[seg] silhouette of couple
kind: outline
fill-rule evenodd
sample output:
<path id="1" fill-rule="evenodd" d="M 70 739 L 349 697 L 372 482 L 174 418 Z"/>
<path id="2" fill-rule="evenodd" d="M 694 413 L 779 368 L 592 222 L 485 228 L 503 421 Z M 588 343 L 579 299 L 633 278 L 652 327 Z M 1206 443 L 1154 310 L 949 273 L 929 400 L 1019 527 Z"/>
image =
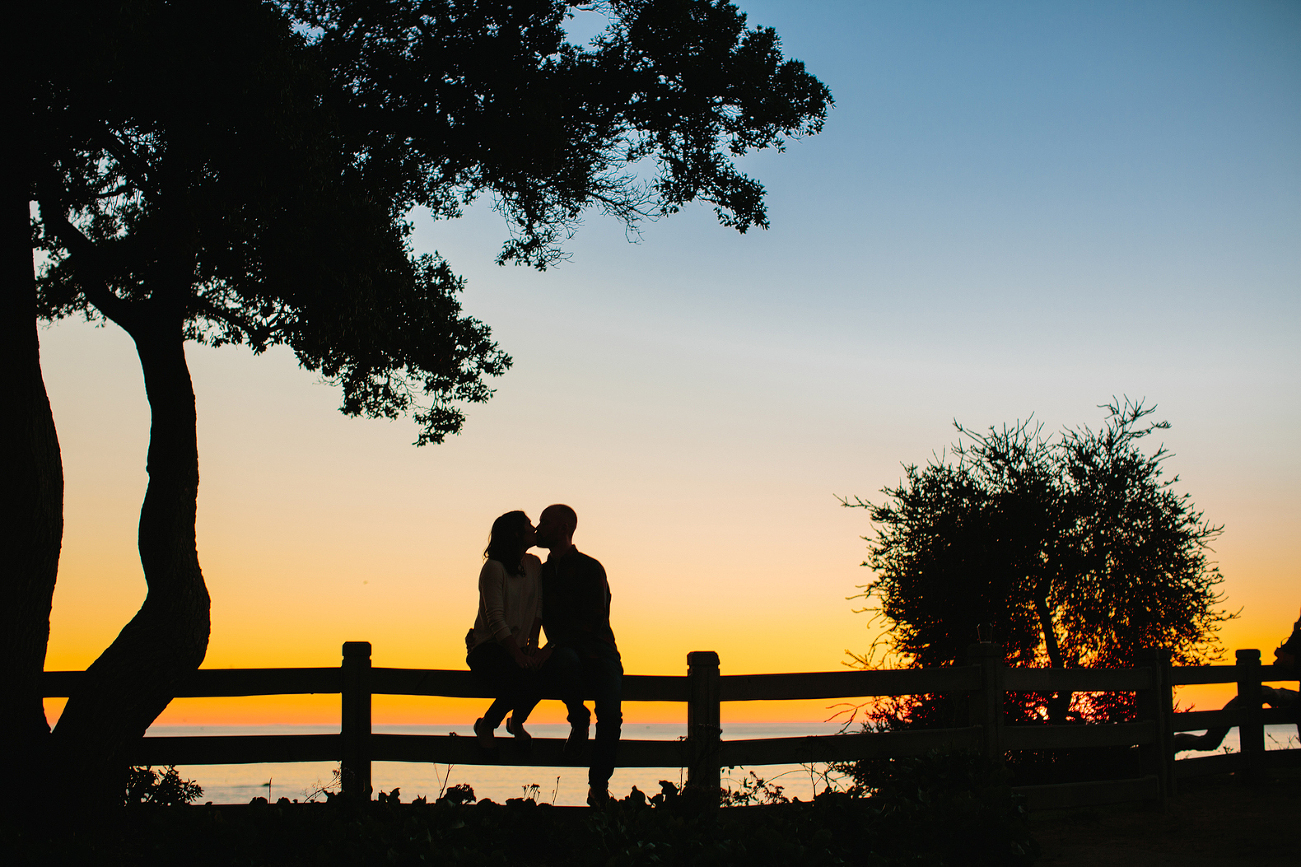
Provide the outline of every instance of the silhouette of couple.
<path id="1" fill-rule="evenodd" d="M 505 719 L 507 731 L 526 745 L 531 736 L 522 726 L 545 692 L 560 695 L 571 727 L 563 753 L 576 760 L 588 742 L 591 716 L 583 701 L 584 694 L 594 697 L 596 731 L 590 759 L 588 804 L 598 807 L 608 799 L 608 788 L 621 731 L 621 661 L 609 620 L 611 594 L 605 572 L 600 562 L 578 551 L 572 542 L 578 518 L 570 506 L 556 504 L 543 510 L 536 529 L 523 511 L 508 512 L 494 521 L 479 578 L 479 606 L 474 626 L 466 636 L 467 662 L 473 673 L 490 686 L 496 698 L 473 727 L 479 746 L 488 751 L 495 750 L 494 733 Z M 545 565 L 527 551 L 535 545 L 549 551 Z M 540 630 L 545 630 L 547 643 L 539 647 Z"/>

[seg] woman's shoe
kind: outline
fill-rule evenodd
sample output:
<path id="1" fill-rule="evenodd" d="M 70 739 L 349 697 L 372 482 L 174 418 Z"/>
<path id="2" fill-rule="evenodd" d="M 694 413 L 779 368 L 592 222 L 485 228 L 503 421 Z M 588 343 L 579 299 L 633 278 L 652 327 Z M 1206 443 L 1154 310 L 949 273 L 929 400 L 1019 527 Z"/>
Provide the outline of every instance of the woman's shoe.
<path id="1" fill-rule="evenodd" d="M 516 724 L 514 715 L 506 718 L 505 725 L 506 730 L 515 738 L 525 745 L 531 741 L 532 737 L 530 733 L 525 730 L 522 723 Z"/>
<path id="2" fill-rule="evenodd" d="M 506 729 L 514 738 L 514 743 L 520 755 L 524 757 L 531 756 L 532 746 L 532 737 L 530 733 L 525 730 L 522 723 L 516 723 L 513 715 L 505 720 L 505 725 Z"/>
<path id="3" fill-rule="evenodd" d="M 496 745 L 493 728 L 489 727 L 482 717 L 475 721 L 473 728 L 476 738 L 478 746 L 483 750 L 487 752 L 495 752 Z"/>

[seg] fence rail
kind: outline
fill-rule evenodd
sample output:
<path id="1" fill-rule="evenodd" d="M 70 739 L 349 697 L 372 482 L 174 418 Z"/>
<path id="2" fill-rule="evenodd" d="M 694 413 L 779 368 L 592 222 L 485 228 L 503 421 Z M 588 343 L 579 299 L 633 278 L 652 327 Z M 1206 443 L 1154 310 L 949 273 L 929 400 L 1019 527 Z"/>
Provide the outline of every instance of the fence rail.
<path id="1" fill-rule="evenodd" d="M 1141 771 L 1135 778 L 1019 787 L 1033 810 L 1135 800 L 1165 801 L 1182 778 L 1235 771 L 1249 778 L 1270 767 L 1301 767 L 1301 749 L 1264 750 L 1264 725 L 1297 721 L 1294 713 L 1262 707 L 1261 684 L 1296 681 L 1293 670 L 1261 665 L 1259 650 L 1237 650 L 1235 666 L 1171 667 L 1166 653 L 1152 653 L 1142 666 L 1128 669 L 1006 669 L 998 646 L 978 643 L 969 649 L 969 664 L 946 668 L 721 676 L 717 654 L 706 650 L 689 654 L 686 676 L 624 676 L 623 701 L 687 703 L 687 738 L 680 740 L 621 740 L 617 763 L 623 767 L 686 767 L 689 784 L 717 790 L 722 767 L 845 761 L 920 755 L 933 750 L 975 749 L 997 757 L 1011 751 L 1073 749 L 1091 747 L 1138 747 Z M 340 761 L 345 796 L 369 798 L 371 762 L 382 761 L 563 766 L 562 740 L 534 738 L 527 753 L 505 743 L 498 758 L 486 758 L 471 737 L 372 733 L 371 698 L 378 694 L 492 699 L 493 693 L 470 672 L 372 667 L 368 642 L 347 642 L 340 668 L 199 669 L 178 692 L 177 697 L 227 697 L 293 694 L 337 694 L 341 696 L 340 734 L 144 737 L 134 745 L 128 757 L 133 764 L 177 765 Z M 741 740 L 721 739 L 721 702 L 867 698 L 916 694 L 967 694 L 968 725 L 955 728 Z M 1131 692 L 1137 695 L 1138 720 L 1126 723 L 1075 725 L 1006 725 L 1003 704 L 1007 692 Z M 1175 760 L 1171 744 L 1173 733 L 1214 727 L 1239 727 L 1241 752 Z M 1228 710 L 1173 712 L 1173 689 L 1176 685 L 1236 683 L 1239 706 Z M 41 689 L 47 698 L 73 694 L 85 672 L 44 672 Z"/>

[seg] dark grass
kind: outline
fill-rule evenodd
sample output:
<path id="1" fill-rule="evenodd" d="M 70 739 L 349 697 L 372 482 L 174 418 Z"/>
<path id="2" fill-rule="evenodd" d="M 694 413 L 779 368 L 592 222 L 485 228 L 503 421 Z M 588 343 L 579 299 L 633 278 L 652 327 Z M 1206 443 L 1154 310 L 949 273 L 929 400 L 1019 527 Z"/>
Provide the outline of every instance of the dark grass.
<path id="1" fill-rule="evenodd" d="M 1056 867 L 1125 867 L 1132 865 L 1179 865 L 1183 867 L 1276 867 L 1301 865 L 1301 770 L 1266 771 L 1258 781 L 1249 784 L 1231 774 L 1179 781 L 1180 791 L 1164 811 L 1124 805 L 1031 814 L 1030 830 L 1043 849 L 1040 864 Z"/>
<path id="2" fill-rule="evenodd" d="M 1022 865 L 1032 863 L 1035 849 L 1022 803 L 1006 784 L 1004 771 L 984 767 L 976 758 L 932 756 L 911 761 L 910 772 L 897 774 L 898 787 L 866 799 L 833 792 L 808 802 L 710 809 L 688 793 L 662 798 L 656 807 L 637 796 L 601 809 L 558 808 L 523 800 L 496 803 L 398 803 L 394 797 L 358 806 L 334 798 L 329 803 L 232 806 L 134 807 L 96 818 L 47 811 L 38 823 L 5 822 L 1 844 L 13 864 L 250 865 L 562 865 L 629 867 L 633 865 L 874 865 Z"/>

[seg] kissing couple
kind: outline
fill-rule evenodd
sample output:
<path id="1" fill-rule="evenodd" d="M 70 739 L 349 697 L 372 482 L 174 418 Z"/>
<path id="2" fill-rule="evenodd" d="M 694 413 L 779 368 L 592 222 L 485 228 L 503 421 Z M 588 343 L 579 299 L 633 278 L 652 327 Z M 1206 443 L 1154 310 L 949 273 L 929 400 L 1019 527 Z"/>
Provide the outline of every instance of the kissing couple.
<path id="1" fill-rule="evenodd" d="M 505 721 L 507 732 L 526 744 L 530 737 L 523 724 L 544 694 L 559 695 L 566 708 L 570 730 L 563 753 L 573 761 L 588 742 L 591 714 L 583 702 L 586 695 L 593 696 L 597 727 L 590 758 L 588 804 L 599 807 L 609 799 L 608 788 L 621 732 L 621 685 L 623 669 L 609 619 L 611 595 L 606 573 L 599 561 L 581 552 L 572 544 L 578 517 L 571 507 L 557 503 L 542 510 L 536 529 L 524 511 L 511 511 L 494 520 L 478 581 L 479 601 L 474 627 L 466 634 L 467 665 L 491 689 L 495 699 L 474 727 L 477 742 L 484 751 L 495 751 L 494 731 Z M 545 564 L 527 551 L 535 546 L 549 551 Z M 538 644 L 544 630 L 547 644 Z"/>

